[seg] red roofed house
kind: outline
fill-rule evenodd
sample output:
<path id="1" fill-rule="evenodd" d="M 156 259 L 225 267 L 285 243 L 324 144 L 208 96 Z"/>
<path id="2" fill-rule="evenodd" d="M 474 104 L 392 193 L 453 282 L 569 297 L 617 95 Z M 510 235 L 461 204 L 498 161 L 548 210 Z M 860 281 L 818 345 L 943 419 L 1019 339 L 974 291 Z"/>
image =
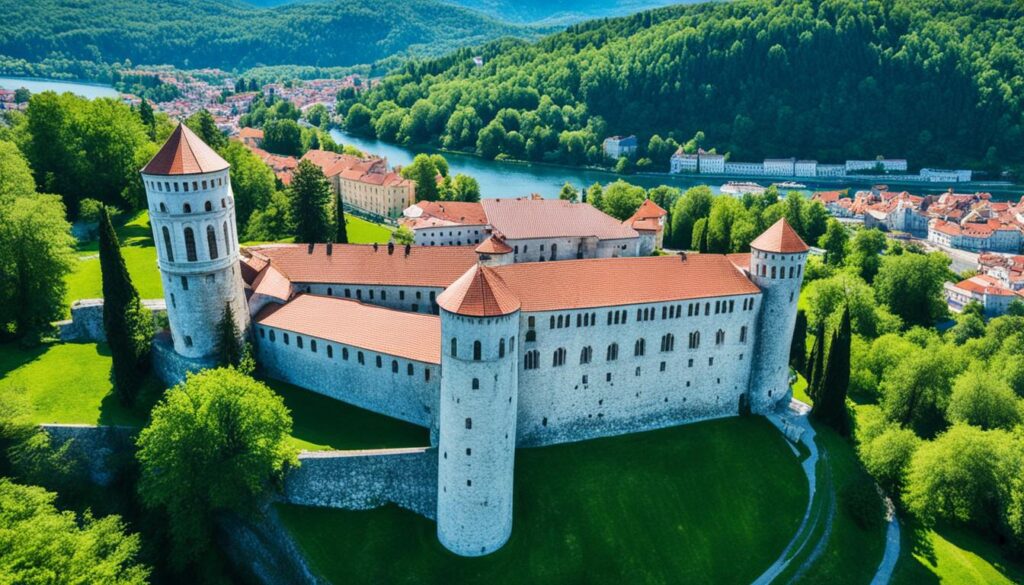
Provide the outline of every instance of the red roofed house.
<path id="1" fill-rule="evenodd" d="M 220 321 L 229 305 L 265 374 L 337 400 L 429 429 L 433 448 L 374 454 L 385 462 L 392 455 L 429 473 L 379 475 L 378 468 L 366 470 L 366 485 L 387 487 L 353 503 L 349 497 L 330 501 L 336 507 L 399 504 L 436 520 L 439 542 L 458 555 L 479 556 L 500 549 L 512 533 L 513 470 L 517 447 L 546 445 L 642 431 L 750 412 L 763 415 L 784 411 L 790 402 L 788 359 L 808 247 L 782 218 L 755 239 L 747 255 L 697 254 L 637 258 L 638 231 L 586 205 L 546 200 L 486 200 L 480 205 L 491 231 L 483 241 L 467 246 L 285 244 L 239 249 L 227 163 L 182 125 L 142 171 L 174 346 L 158 340 L 154 352 L 155 368 L 169 384 L 214 361 Z M 435 210 L 481 221 L 478 208 Z M 659 215 L 650 205 L 639 222 Z"/>
<path id="2" fill-rule="evenodd" d="M 623 223 L 637 231 L 640 236 L 639 250 L 638 255 L 643 256 L 649 255 L 662 247 L 664 231 L 664 226 L 668 213 L 652 200 L 646 199 L 632 216 Z"/>
<path id="3" fill-rule="evenodd" d="M 1008 289 L 997 279 L 988 275 L 977 275 L 956 284 L 945 282 L 945 293 L 947 304 L 951 311 L 958 313 L 971 301 L 979 302 L 984 308 L 985 316 L 992 317 L 1005 314 L 1011 302 L 1015 300 L 1021 300 L 1021 292 Z"/>
<path id="4" fill-rule="evenodd" d="M 331 183 L 336 194 L 340 196 L 346 205 L 381 218 L 396 219 L 400 217 L 404 209 L 415 202 L 415 184 L 387 167 L 387 160 L 375 157 L 365 158 L 319 150 L 309 150 L 302 158 L 320 166 Z"/>

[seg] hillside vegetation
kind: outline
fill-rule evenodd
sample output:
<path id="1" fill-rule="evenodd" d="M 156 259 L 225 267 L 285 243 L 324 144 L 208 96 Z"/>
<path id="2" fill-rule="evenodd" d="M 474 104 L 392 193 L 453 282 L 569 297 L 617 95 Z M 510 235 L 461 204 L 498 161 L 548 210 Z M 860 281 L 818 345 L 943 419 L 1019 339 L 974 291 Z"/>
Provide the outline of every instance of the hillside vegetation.
<path id="1" fill-rule="evenodd" d="M 397 54 L 438 55 L 458 47 L 480 43 L 505 35 L 530 35 L 531 29 L 505 24 L 473 11 L 446 5 L 434 0 L 332 0 L 325 2 L 289 4 L 272 8 L 263 8 L 229 0 L 75 0 L 0 1 L 0 60 L 23 60 L 31 62 L 72 60 L 99 63 L 169 64 L 185 68 L 219 67 L 230 70 L 260 65 L 294 64 L 301 65 L 334 66 L 369 63 Z"/>
<path id="2" fill-rule="evenodd" d="M 347 123 L 350 129 L 388 140 L 435 143 L 488 156 L 601 163 L 600 142 L 606 135 L 638 133 L 642 152 L 664 171 L 674 145 L 666 139 L 730 152 L 735 160 L 795 156 L 830 161 L 876 156 L 907 157 L 914 166 L 1021 167 L 1024 144 L 1024 5 L 1014 0 L 743 0 L 666 8 L 612 20 L 585 22 L 531 44 L 514 40 L 495 41 L 483 50 L 483 67 L 474 67 L 471 57 L 480 52 L 460 51 L 441 59 L 411 64 L 364 97 Z M 653 135 L 660 135 L 648 152 L 643 152 Z"/>
<path id="3" fill-rule="evenodd" d="M 515 22 L 530 23 L 570 23 L 602 17 L 625 15 L 643 10 L 673 4 L 692 3 L 698 0 L 446 0 L 452 4 L 481 11 L 497 19 Z"/>

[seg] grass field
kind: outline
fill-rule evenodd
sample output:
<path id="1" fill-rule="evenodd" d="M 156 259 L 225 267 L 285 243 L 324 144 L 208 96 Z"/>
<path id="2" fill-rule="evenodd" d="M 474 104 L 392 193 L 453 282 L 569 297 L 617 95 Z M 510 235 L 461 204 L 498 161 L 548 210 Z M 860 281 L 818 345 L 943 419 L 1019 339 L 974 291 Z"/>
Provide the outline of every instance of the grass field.
<path id="1" fill-rule="evenodd" d="M 797 528 L 806 505 L 807 485 L 796 459 L 780 434 L 765 419 L 757 417 L 720 420 L 633 435 L 517 451 L 513 534 L 508 544 L 492 555 L 473 559 L 461 558 L 445 551 L 436 540 L 436 523 L 395 507 L 361 512 L 280 506 L 281 517 L 319 573 L 334 583 L 540 583 L 748 583 L 776 559 Z"/>
<path id="2" fill-rule="evenodd" d="M 145 299 L 162 298 L 163 294 L 152 235 L 147 212 L 143 211 L 117 222 L 116 230 L 128 270 L 141 297 Z M 77 249 L 78 264 L 73 272 L 66 279 L 68 287 L 66 301 L 69 306 L 74 300 L 103 297 L 97 240 L 80 244 Z M 347 216 L 347 226 L 350 243 L 385 243 L 390 239 L 391 229 L 353 216 Z"/>
<path id="3" fill-rule="evenodd" d="M 364 410 L 283 382 L 264 379 L 267 384 L 283 397 L 293 417 L 293 442 L 299 449 L 310 450 L 338 449 L 338 450 L 425 446 L 429 444 L 429 431 L 424 428 Z"/>
<path id="4" fill-rule="evenodd" d="M 936 530 L 924 528 L 911 521 L 903 524 L 903 536 L 901 556 L 892 581 L 893 585 L 917 585 L 933 583 L 983 583 L 993 585 L 1010 585 L 1014 583 L 1024 583 L 1024 567 L 1013 564 L 1004 557 L 997 545 L 969 531 L 941 526 Z"/>
<path id="5" fill-rule="evenodd" d="M 35 348 L 25 349 L 16 344 L 0 344 L 0 390 L 23 392 L 31 409 L 32 421 L 42 423 L 115 424 L 140 425 L 145 417 L 121 406 L 113 394 L 109 376 L 111 361 L 108 348 L 104 344 L 88 343 L 63 343 L 59 344 L 45 344 Z"/>

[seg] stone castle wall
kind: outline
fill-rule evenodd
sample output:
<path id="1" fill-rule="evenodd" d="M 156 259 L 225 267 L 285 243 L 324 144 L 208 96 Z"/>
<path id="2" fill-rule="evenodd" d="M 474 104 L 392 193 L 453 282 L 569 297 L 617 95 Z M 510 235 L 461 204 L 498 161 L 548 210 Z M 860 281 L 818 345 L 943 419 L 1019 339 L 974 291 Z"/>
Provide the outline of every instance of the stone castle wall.
<path id="1" fill-rule="evenodd" d="M 66 424 L 49 424 L 40 426 L 49 436 L 54 447 L 60 447 L 71 440 L 68 454 L 82 466 L 90 481 L 101 486 L 109 485 L 114 480 L 114 470 L 118 468 L 116 458 L 127 456 L 134 451 L 135 439 L 139 429 L 133 427 L 115 426 L 101 426 Z"/>
<path id="2" fill-rule="evenodd" d="M 172 387 L 185 380 L 188 373 L 214 367 L 218 364 L 212 359 L 194 359 L 185 357 L 175 352 L 172 341 L 168 332 L 161 332 L 154 337 L 151 347 L 151 360 L 154 371 L 159 379 L 168 387 Z"/>
<path id="3" fill-rule="evenodd" d="M 412 448 L 364 451 L 303 452 L 300 456 L 300 467 L 290 472 L 286 479 L 282 501 L 299 505 L 359 510 L 370 509 L 392 503 L 431 519 L 435 519 L 437 502 L 436 485 L 438 453 L 436 448 Z"/>
<path id="4" fill-rule="evenodd" d="M 94 342 L 106 342 L 103 320 L 103 311 L 104 303 L 103 299 L 83 299 L 72 302 L 71 311 L 71 319 L 58 323 L 61 341 Z M 154 319 L 158 319 L 162 315 L 166 315 L 166 305 L 164 299 L 144 299 L 141 304 L 153 313 Z"/>

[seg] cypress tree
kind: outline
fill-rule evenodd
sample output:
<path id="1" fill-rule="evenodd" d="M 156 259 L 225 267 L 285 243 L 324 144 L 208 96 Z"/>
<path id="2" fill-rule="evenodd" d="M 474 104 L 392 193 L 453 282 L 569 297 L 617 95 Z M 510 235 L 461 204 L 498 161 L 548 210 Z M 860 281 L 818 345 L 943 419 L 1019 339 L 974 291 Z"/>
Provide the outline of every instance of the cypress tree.
<path id="1" fill-rule="evenodd" d="M 238 328 L 236 324 L 234 315 L 230 303 L 225 303 L 225 309 L 221 319 L 218 325 L 218 332 L 217 353 L 219 364 L 226 366 L 238 366 L 243 356 L 243 349 Z"/>
<path id="2" fill-rule="evenodd" d="M 694 223 L 691 247 L 700 253 L 707 253 L 708 249 L 708 222 L 707 218 L 701 218 Z"/>
<path id="3" fill-rule="evenodd" d="M 336 233 L 335 242 L 345 244 L 349 243 L 348 238 L 346 221 L 343 204 L 340 193 L 336 199 L 336 205 L 337 209 L 336 216 Z"/>
<path id="4" fill-rule="evenodd" d="M 144 97 L 140 104 L 139 113 L 142 123 L 146 126 L 148 135 L 151 141 L 156 139 L 156 123 L 154 111 L 152 107 Z"/>
<path id="5" fill-rule="evenodd" d="M 807 378 L 808 386 L 807 393 L 813 402 L 817 402 L 818 396 L 817 396 L 819 384 L 824 364 L 824 342 L 825 332 L 824 323 L 819 323 L 816 329 L 815 340 L 809 359 Z"/>
<path id="6" fill-rule="evenodd" d="M 798 373 L 804 373 L 806 368 L 806 348 L 807 320 L 805 311 L 802 309 L 798 309 L 793 336 L 791 344 L 790 360 L 790 364 Z"/>
<path id="7" fill-rule="evenodd" d="M 112 358 L 112 379 L 115 392 L 122 404 L 132 405 L 148 371 L 150 342 L 153 334 L 153 319 L 149 312 L 143 308 L 137 291 L 133 285 L 122 256 L 119 243 L 106 209 L 101 207 L 99 226 L 99 251 L 104 302 L 103 315 L 104 329 Z"/>
<path id="8" fill-rule="evenodd" d="M 290 210 L 296 226 L 295 241 L 301 243 L 325 242 L 330 235 L 330 210 L 331 186 L 325 177 L 321 168 L 307 160 L 302 160 L 294 172 L 292 182 L 288 191 L 289 195 Z"/>
<path id="9" fill-rule="evenodd" d="M 848 307 L 844 307 L 840 325 L 833 335 L 831 344 L 829 346 L 828 355 L 818 391 L 818 396 L 811 414 L 843 435 L 847 435 L 850 430 L 846 402 L 850 376 L 850 354 L 852 338 L 850 319 Z"/>

